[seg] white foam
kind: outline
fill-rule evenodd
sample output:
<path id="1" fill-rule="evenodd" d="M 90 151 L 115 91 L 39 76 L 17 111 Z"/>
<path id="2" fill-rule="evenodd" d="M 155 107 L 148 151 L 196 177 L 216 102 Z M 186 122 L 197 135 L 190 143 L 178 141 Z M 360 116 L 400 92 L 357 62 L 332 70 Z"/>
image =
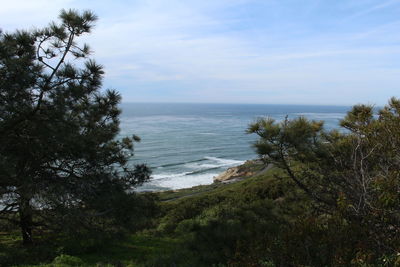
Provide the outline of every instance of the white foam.
<path id="1" fill-rule="evenodd" d="M 190 163 L 184 164 L 184 167 L 196 170 L 203 170 L 226 167 L 230 167 L 235 165 L 239 165 L 244 163 L 244 161 L 235 160 L 229 159 L 225 159 L 214 157 L 205 157 L 205 159 L 214 162 L 212 163 L 201 163 L 203 162 Z"/>
<path id="2" fill-rule="evenodd" d="M 207 157 L 209 156 L 205 157 L 206 159 L 218 162 L 222 164 L 222 166 L 235 165 L 243 164 L 244 162 L 244 161 L 228 159 L 219 158 L 215 157 Z"/>
<path id="3" fill-rule="evenodd" d="M 205 157 L 205 159 L 211 161 L 211 163 L 197 162 L 183 164 L 187 168 L 194 171 L 189 171 L 177 173 L 163 173 L 153 174 L 151 180 L 147 184 L 151 186 L 152 185 L 160 187 L 175 189 L 187 188 L 199 185 L 204 185 L 213 183 L 213 177 L 220 173 L 215 170 L 211 173 L 207 171 L 210 169 L 216 169 L 221 168 L 221 173 L 224 168 L 226 168 L 242 164 L 244 163 L 244 161 L 214 157 Z M 204 169 L 205 173 L 195 173 L 198 171 L 202 172 Z"/>
<path id="4" fill-rule="evenodd" d="M 188 188 L 199 185 L 205 185 L 213 183 L 213 177 L 219 174 L 217 173 L 204 173 L 206 174 L 201 174 L 185 176 L 177 176 L 172 179 L 164 179 L 152 181 L 148 184 L 152 184 L 154 185 L 173 189 L 173 190 L 177 189 Z"/>
<path id="5" fill-rule="evenodd" d="M 167 179 L 170 180 L 178 177 L 182 177 L 187 175 L 191 173 L 192 172 L 183 172 L 181 173 L 169 173 L 155 174 L 151 176 L 152 180 L 163 180 Z"/>

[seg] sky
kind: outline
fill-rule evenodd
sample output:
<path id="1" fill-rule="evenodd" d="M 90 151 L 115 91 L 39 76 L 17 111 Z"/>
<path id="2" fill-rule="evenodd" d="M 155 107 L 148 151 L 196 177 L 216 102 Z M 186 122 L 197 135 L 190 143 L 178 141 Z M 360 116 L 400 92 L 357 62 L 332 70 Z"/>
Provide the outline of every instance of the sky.
<path id="1" fill-rule="evenodd" d="M 6 32 L 45 26 L 51 21 L 56 21 L 61 9 L 91 10 L 100 17 L 91 35 L 82 38 L 94 51 L 93 58 L 105 67 L 104 87 L 119 90 L 125 102 L 169 102 L 291 104 L 351 105 L 359 103 L 383 105 L 393 96 L 400 97 L 400 0 L 170 0 L 115 0 L 111 1 L 67 0 L 0 0 L 0 28 Z"/>

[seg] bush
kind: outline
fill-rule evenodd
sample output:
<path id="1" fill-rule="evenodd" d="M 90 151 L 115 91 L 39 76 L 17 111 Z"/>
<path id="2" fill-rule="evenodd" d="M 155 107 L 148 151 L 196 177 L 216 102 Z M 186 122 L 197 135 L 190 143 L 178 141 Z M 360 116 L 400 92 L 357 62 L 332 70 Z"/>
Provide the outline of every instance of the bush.
<path id="1" fill-rule="evenodd" d="M 61 254 L 55 258 L 51 264 L 51 266 L 58 267 L 65 267 L 80 266 L 84 266 L 84 263 L 80 258 L 64 254 Z"/>

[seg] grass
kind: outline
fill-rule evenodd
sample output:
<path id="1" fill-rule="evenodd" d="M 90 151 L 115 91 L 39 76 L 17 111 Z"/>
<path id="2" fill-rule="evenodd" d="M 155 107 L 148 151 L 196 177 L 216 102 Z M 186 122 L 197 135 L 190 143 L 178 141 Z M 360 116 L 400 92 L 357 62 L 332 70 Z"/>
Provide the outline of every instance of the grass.
<path id="1" fill-rule="evenodd" d="M 73 257 L 65 255 L 55 243 L 39 243 L 30 248 L 25 248 L 20 245 L 21 241 L 16 235 L 7 233 L 1 233 L 0 238 L 0 266 L 61 266 L 65 267 L 70 266 L 157 266 L 151 263 L 154 262 L 161 261 L 166 258 L 171 258 L 174 254 L 179 241 L 169 237 L 159 237 L 144 233 L 132 235 L 122 240 L 111 242 L 97 247 L 93 247 L 91 252 L 84 251 L 75 253 Z M 65 256 L 56 257 L 63 254 Z"/>
<path id="2" fill-rule="evenodd" d="M 122 242 L 115 243 L 107 247 L 99 253 L 94 253 L 81 255 L 81 258 L 87 266 L 95 266 L 101 264 L 111 264 L 117 266 L 125 265 L 138 266 L 149 265 L 147 260 L 166 257 L 174 253 L 174 248 L 179 244 L 177 240 L 167 237 L 158 237 L 145 234 L 140 234 L 136 235 L 133 235 Z"/>
<path id="3" fill-rule="evenodd" d="M 218 183 L 212 183 L 214 184 L 195 186 L 195 187 L 176 190 L 172 190 L 159 192 L 156 194 L 159 196 L 159 200 L 162 201 L 171 201 L 183 198 L 190 197 L 196 195 L 201 195 L 208 192 L 212 191 L 216 189 L 224 186 L 224 184 Z"/>
<path id="4" fill-rule="evenodd" d="M 282 182 L 271 177 L 284 175 L 282 171 L 276 168 L 272 168 L 265 172 L 261 172 L 251 177 L 231 183 L 216 183 L 209 185 L 198 186 L 187 189 L 176 190 L 172 191 L 166 191 L 157 193 L 164 206 L 174 206 L 180 203 L 196 199 L 206 198 L 210 196 L 228 196 L 234 194 L 249 195 L 258 194 L 256 195 L 267 194 L 273 199 L 278 198 L 283 194 Z M 260 171 L 263 169 L 256 166 Z"/>

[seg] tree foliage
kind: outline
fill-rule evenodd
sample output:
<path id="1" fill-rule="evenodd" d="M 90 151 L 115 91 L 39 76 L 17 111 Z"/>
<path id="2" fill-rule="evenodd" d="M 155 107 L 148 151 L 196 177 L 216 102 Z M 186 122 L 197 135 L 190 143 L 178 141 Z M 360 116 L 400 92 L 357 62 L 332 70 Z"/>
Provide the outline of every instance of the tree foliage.
<path id="1" fill-rule="evenodd" d="M 149 178 L 150 171 L 145 165 L 129 166 L 128 160 L 133 154 L 133 143 L 139 139 L 135 136 L 118 139 L 120 110 L 118 106 L 121 96 L 114 90 L 102 90 L 103 67 L 90 58 L 91 51 L 88 45 L 79 45 L 75 40 L 85 34 L 90 33 L 97 18 L 93 13 L 62 10 L 59 16 L 60 23 L 51 23 L 47 28 L 30 31 L 18 31 L 14 33 L 0 33 L 0 219 L 11 221 L 20 226 L 25 244 L 32 243 L 32 228 L 41 226 L 45 229 L 69 230 L 97 228 L 111 222 L 115 229 L 121 222 L 128 223 L 134 219 L 129 212 L 134 204 L 132 194 L 127 192 Z"/>
<path id="2" fill-rule="evenodd" d="M 296 185 L 300 188 L 313 200 L 318 211 L 329 216 L 338 216 L 347 222 L 362 226 L 376 252 L 395 253 L 399 252 L 400 215 L 400 99 L 392 98 L 387 106 L 381 109 L 375 114 L 372 106 L 362 105 L 354 106 L 340 123 L 342 130 L 324 131 L 323 122 L 317 121 L 310 121 L 302 117 L 291 120 L 286 119 L 282 122 L 277 122 L 269 118 L 262 118 L 249 126 L 248 133 L 255 133 L 260 137 L 254 145 L 261 158 L 265 161 L 283 169 Z"/>

